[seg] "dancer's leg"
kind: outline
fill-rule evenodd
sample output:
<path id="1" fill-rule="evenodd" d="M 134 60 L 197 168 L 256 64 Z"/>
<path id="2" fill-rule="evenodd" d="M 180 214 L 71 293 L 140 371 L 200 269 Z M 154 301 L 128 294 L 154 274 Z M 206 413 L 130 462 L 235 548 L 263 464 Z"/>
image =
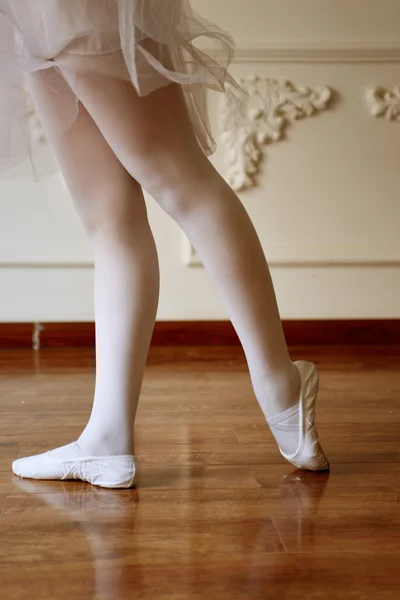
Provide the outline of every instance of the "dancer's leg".
<path id="1" fill-rule="evenodd" d="M 268 266 L 261 245 L 251 221 L 238 198 L 204 155 L 194 138 L 192 128 L 187 116 L 179 86 L 171 85 L 143 98 L 139 98 L 131 84 L 92 73 L 79 76 L 73 79 L 75 90 L 124 166 L 156 200 L 182 227 L 195 247 L 225 303 L 244 348 L 248 362 L 254 388 L 262 409 L 270 417 L 298 402 L 299 380 L 297 371 L 290 359 L 284 337 Z M 73 63 L 74 57 L 65 57 L 66 65 Z M 64 74 L 68 79 L 68 68 Z"/>
<path id="2" fill-rule="evenodd" d="M 29 87 L 42 121 L 60 164 L 77 209 L 92 242 L 95 261 L 96 372 L 96 386 L 93 410 L 88 424 L 78 442 L 86 454 L 96 456 L 133 454 L 133 427 L 146 359 L 157 310 L 159 287 L 159 274 L 156 248 L 148 221 L 145 203 L 141 187 L 127 172 L 115 156 L 85 108 L 81 105 L 77 119 L 71 127 L 61 135 L 55 134 L 54 127 L 65 90 L 55 88 L 51 73 L 43 72 L 30 77 Z M 69 86 L 60 79 L 60 86 Z"/>
<path id="3" fill-rule="evenodd" d="M 198 252 L 217 289 L 227 306 L 229 314 L 242 343 L 247 359 L 254 389 L 261 408 L 268 419 L 279 417 L 274 421 L 273 432 L 284 454 L 297 460 L 298 452 L 302 453 L 305 411 L 297 408 L 307 405 L 310 443 L 307 452 L 309 456 L 318 456 L 318 461 L 308 461 L 308 468 L 320 468 L 328 463 L 320 450 L 313 422 L 315 397 L 318 379 L 313 366 L 303 364 L 296 367 L 290 359 L 285 341 L 269 270 L 261 245 L 251 221 L 239 199 L 203 154 L 194 136 L 180 87 L 174 84 L 165 87 L 144 98 L 139 97 L 130 83 L 82 69 L 71 81 L 78 96 L 86 107 L 116 155 L 130 173 L 182 227 Z M 65 76 L 74 71 L 74 57 L 65 56 Z M 302 399 L 299 404 L 300 386 Z"/>

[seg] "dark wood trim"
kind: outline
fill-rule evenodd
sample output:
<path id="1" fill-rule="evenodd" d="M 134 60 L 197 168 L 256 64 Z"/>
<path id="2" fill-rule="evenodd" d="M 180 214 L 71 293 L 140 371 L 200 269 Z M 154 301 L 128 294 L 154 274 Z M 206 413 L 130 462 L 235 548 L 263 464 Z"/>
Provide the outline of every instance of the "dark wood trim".
<path id="1" fill-rule="evenodd" d="M 284 322 L 284 329 L 286 338 L 288 345 L 388 345 L 393 346 L 400 345 L 400 319 L 396 320 L 330 320 L 288 321 Z"/>
<path id="2" fill-rule="evenodd" d="M 76 323 L 46 323 L 42 324 L 43 329 L 40 333 L 40 340 L 41 348 L 48 348 L 65 346 L 68 347 L 83 347 L 94 346 L 95 342 L 95 327 L 94 322 L 78 322 Z"/>
<path id="3" fill-rule="evenodd" d="M 400 345 L 400 319 L 398 320 L 326 320 L 284 321 L 285 336 L 289 345 Z M 240 344 L 232 324 L 227 321 L 204 321 L 164 322 L 158 321 L 156 325 L 152 341 L 152 346 L 232 346 Z M 43 323 L 40 328 L 40 348 L 94 346 L 95 328 L 93 322 L 78 322 L 74 323 Z M 30 323 L 0 323 L 0 348 L 32 347 L 32 342 L 35 325 Z"/>
<path id="4" fill-rule="evenodd" d="M 0 349 L 7 348 L 28 347 L 32 347 L 33 327 L 31 323 L 0 323 Z"/>

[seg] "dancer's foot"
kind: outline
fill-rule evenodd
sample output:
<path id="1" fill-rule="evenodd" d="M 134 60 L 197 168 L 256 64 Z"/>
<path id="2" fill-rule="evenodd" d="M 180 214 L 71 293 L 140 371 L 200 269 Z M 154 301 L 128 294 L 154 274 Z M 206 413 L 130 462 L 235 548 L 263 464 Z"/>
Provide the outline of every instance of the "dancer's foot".
<path id="1" fill-rule="evenodd" d="M 267 420 L 273 434 L 279 446 L 282 456 L 299 469 L 315 471 L 329 470 L 329 463 L 319 442 L 317 430 L 315 424 L 315 406 L 318 389 L 319 379 L 315 364 L 304 361 L 299 361 L 295 363 L 300 374 L 301 382 L 300 398 L 298 404 Z"/>
<path id="2" fill-rule="evenodd" d="M 13 462 L 12 469 L 17 476 L 34 479 L 57 480 L 77 479 L 99 486 L 107 488 L 130 488 L 135 484 L 136 462 L 134 455 L 100 456 L 88 455 L 77 442 L 70 444 L 42 454 L 16 460 Z"/>

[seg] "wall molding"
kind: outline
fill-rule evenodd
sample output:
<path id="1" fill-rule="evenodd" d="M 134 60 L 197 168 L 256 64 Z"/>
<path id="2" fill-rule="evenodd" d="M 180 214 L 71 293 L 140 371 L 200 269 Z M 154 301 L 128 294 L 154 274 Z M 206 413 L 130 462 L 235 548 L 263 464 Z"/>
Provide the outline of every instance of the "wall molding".
<path id="1" fill-rule="evenodd" d="M 394 63 L 400 62 L 400 46 L 398 42 L 383 41 L 377 40 L 373 42 L 345 40 L 341 42 L 337 41 L 311 42 L 303 40 L 277 40 L 257 43 L 250 41 L 237 41 L 234 63 L 265 63 L 272 62 L 295 63 Z"/>
<path id="2" fill-rule="evenodd" d="M 400 346 L 400 320 L 316 320 L 282 321 L 287 343 L 292 346 L 309 345 L 323 346 L 336 345 L 362 345 Z M 0 323 L 0 347 L 4 350 L 11 348 L 26 348 L 36 351 L 43 349 L 65 347 L 95 347 L 95 326 L 93 322 L 73 322 L 71 323 Z M 240 346 L 237 335 L 230 321 L 157 321 L 152 340 L 152 347 L 195 346 Z"/>
<path id="3" fill-rule="evenodd" d="M 221 110 L 221 118 L 223 134 L 222 139 L 226 149 L 225 160 L 228 167 L 226 177 L 229 184 L 236 192 L 256 187 L 256 177 L 260 172 L 266 146 L 285 139 L 286 129 L 297 121 L 311 117 L 329 108 L 332 97 L 332 90 L 326 85 L 315 86 L 313 88 L 286 80 L 281 81 L 274 78 L 251 75 L 238 80 L 247 95 L 246 103 L 237 103 L 223 102 Z"/>
<path id="4" fill-rule="evenodd" d="M 270 267 L 276 267 L 366 267 L 393 266 L 400 265 L 400 242 L 391 244 L 351 245 L 340 244 L 322 245 L 299 245 L 265 246 L 265 251 Z M 49 261 L 0 261 L 0 269 L 38 269 L 49 269 L 94 270 L 94 262 L 78 261 Z M 182 233 L 182 262 L 185 267 L 192 268 L 203 268 L 203 264 L 189 240 Z"/>
<path id="5" fill-rule="evenodd" d="M 384 117 L 389 121 L 400 121 L 400 86 L 398 85 L 390 89 L 388 89 L 381 86 L 378 86 L 371 88 L 367 91 L 366 98 L 371 114 L 376 117 Z"/>
<path id="6" fill-rule="evenodd" d="M 264 249 L 270 267 L 350 267 L 369 267 L 392 266 L 400 265 L 400 243 L 381 243 L 368 245 L 356 244 L 345 244 L 305 245 L 300 244 L 276 246 L 266 245 Z M 202 268 L 203 264 L 189 240 L 183 234 L 183 251 L 182 256 L 184 266 L 191 268 Z"/>
<path id="7" fill-rule="evenodd" d="M 0 269 L 94 269 L 94 262 L 75 260 L 69 261 L 53 259 L 50 258 L 45 260 L 25 259 L 8 260 L 0 261 Z"/>

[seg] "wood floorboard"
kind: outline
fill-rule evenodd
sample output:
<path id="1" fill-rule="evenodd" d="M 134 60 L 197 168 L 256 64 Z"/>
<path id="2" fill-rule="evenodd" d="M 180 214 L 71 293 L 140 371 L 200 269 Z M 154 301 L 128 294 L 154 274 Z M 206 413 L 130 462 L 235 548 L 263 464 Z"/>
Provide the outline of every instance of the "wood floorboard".
<path id="1" fill-rule="evenodd" d="M 315 474 L 296 471 L 282 459 L 253 396 L 242 351 L 235 347 L 151 348 L 135 430 L 139 470 L 137 489 L 116 491 L 97 489 L 81 482 L 46 482 L 21 480 L 11 474 L 11 460 L 73 441 L 80 433 L 89 414 L 94 382 L 94 357 L 92 348 L 46 349 L 36 353 L 26 349 L 0 350 L 0 580 L 1 598 L 50 600 L 109 600 L 129 598 L 183 600 L 303 599 L 398 600 L 400 583 L 400 347 L 293 347 L 293 358 L 306 357 L 316 362 L 322 375 L 317 417 L 322 441 L 332 465 L 330 474 Z"/>

